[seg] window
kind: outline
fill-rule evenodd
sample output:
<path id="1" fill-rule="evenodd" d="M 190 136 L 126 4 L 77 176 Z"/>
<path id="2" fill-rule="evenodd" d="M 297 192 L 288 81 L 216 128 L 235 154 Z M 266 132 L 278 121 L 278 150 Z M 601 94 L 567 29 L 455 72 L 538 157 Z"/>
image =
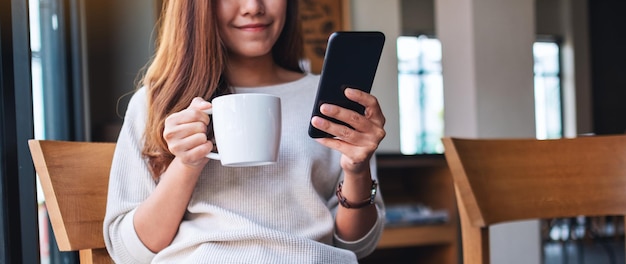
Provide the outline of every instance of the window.
<path id="1" fill-rule="evenodd" d="M 542 41 L 534 43 L 533 49 L 534 59 L 534 75 L 536 136 L 539 139 L 561 138 L 563 134 L 561 96 L 560 67 L 560 55 L 558 42 L 553 41 Z"/>
<path id="2" fill-rule="evenodd" d="M 80 69 L 80 40 L 79 1 L 47 0 L 28 1 L 29 5 L 28 9 L 30 22 L 30 37 L 32 84 L 32 94 L 34 138 L 40 139 L 63 140 L 85 140 L 82 122 L 84 115 L 82 96 L 83 92 L 81 83 L 82 73 Z M 40 185 L 37 184 L 37 197 L 41 263 L 77 263 L 78 258 L 76 252 L 59 252 L 50 226 L 45 203 Z"/>
<path id="3" fill-rule="evenodd" d="M 399 37 L 397 42 L 398 60 L 398 75 L 400 118 L 400 131 L 401 153 L 406 154 L 416 154 L 443 153 L 443 147 L 441 140 L 443 133 L 443 80 L 441 62 L 442 55 L 441 44 L 437 39 L 422 35 L 418 37 Z"/>
<path id="4" fill-rule="evenodd" d="M 399 106 L 400 114 L 400 137 L 401 153 L 408 155 L 443 153 L 443 147 L 440 140 L 443 135 L 444 129 L 443 113 L 444 109 L 443 96 L 443 81 L 441 61 L 442 55 L 441 43 L 435 38 L 423 35 L 418 36 L 402 36 L 397 39 Z M 559 44 L 555 41 L 547 40 L 535 42 L 533 47 L 534 59 L 534 74 L 536 125 L 536 137 L 541 139 L 562 137 L 563 132 L 561 99 L 560 66 Z"/>

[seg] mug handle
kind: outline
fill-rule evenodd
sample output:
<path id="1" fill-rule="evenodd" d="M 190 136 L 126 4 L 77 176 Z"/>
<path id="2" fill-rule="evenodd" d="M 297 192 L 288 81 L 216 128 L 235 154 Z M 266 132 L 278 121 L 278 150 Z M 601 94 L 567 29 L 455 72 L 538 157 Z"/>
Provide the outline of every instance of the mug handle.
<path id="1" fill-rule="evenodd" d="M 205 157 L 216 160 L 220 160 L 221 159 L 218 153 L 210 152 L 210 153 L 205 156 Z M 210 115 L 213 113 L 212 108 L 209 109 L 203 110 L 202 109 L 203 113 Z"/>
<path id="2" fill-rule="evenodd" d="M 205 156 L 205 157 L 216 160 L 220 160 L 221 159 L 218 153 L 210 152 L 210 153 Z"/>

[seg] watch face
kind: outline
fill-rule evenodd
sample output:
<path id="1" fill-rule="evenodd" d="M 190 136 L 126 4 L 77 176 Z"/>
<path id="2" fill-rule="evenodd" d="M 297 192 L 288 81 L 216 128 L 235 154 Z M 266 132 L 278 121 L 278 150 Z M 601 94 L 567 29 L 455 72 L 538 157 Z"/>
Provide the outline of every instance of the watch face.
<path id="1" fill-rule="evenodd" d="M 370 204 L 373 204 L 374 202 L 375 197 L 377 193 L 377 183 L 374 179 L 372 182 L 371 196 L 370 199 Z"/>

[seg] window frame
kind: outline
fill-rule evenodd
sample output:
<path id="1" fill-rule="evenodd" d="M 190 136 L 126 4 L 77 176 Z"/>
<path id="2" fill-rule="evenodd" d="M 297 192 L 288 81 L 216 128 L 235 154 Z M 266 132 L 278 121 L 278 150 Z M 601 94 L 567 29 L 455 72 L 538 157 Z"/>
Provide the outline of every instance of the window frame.
<path id="1" fill-rule="evenodd" d="M 28 0 L 9 0 L 0 2 L 0 148 L 0 202 L 2 206 L 0 213 L 0 263 L 40 263 L 35 171 L 33 167 L 27 140 L 33 137 L 33 124 L 32 115 L 32 102 L 29 34 L 28 7 Z"/>

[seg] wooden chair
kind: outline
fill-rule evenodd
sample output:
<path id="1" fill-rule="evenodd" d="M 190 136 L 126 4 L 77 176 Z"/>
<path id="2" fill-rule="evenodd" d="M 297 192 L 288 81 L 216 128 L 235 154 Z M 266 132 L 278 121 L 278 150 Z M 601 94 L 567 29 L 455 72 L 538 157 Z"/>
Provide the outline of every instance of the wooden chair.
<path id="1" fill-rule="evenodd" d="M 98 143 L 35 140 L 28 140 L 34 165 L 42 186 L 49 215 L 56 241 L 61 251 L 79 251 L 80 263 L 113 263 L 105 248 L 103 236 L 103 221 L 105 213 L 109 174 L 115 143 Z"/>
<path id="2" fill-rule="evenodd" d="M 464 263 L 489 263 L 489 226 L 493 224 L 519 220 L 583 216 L 624 216 L 626 212 L 626 134 L 615 136 L 595 136 L 553 140 L 519 139 L 464 139 L 447 137 L 443 139 L 446 158 L 453 177 L 461 222 Z"/>

